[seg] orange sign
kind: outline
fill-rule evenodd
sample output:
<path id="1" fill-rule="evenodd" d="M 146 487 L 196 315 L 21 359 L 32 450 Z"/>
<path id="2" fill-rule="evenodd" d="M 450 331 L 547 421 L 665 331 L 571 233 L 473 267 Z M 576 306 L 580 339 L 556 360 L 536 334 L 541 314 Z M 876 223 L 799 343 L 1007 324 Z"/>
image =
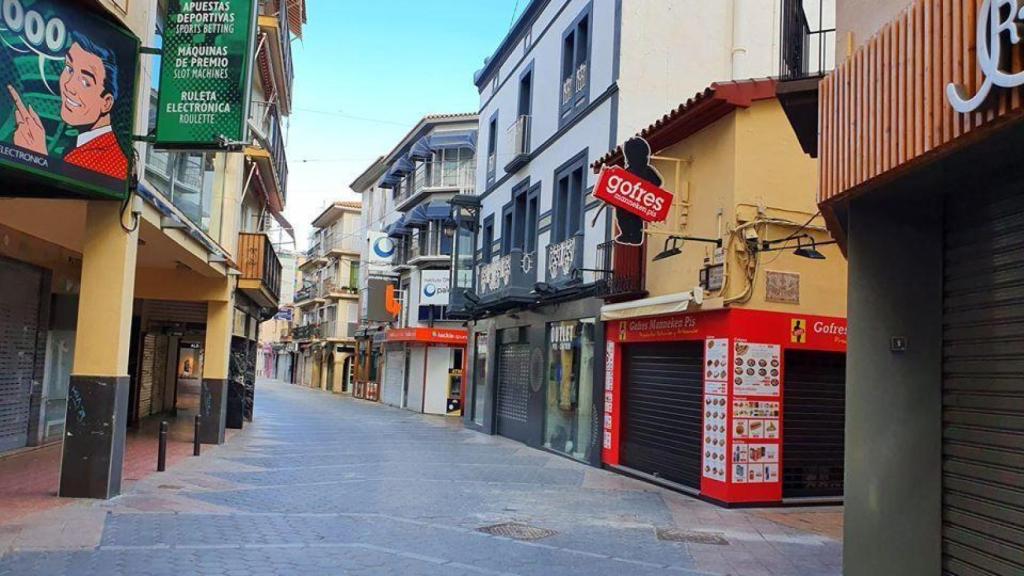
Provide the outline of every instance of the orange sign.
<path id="1" fill-rule="evenodd" d="M 406 342 L 415 343 L 448 344 L 458 346 L 465 346 L 468 342 L 468 334 L 467 330 L 451 329 L 421 328 L 405 328 L 403 329 L 391 329 L 386 332 L 386 340 L 389 342 Z"/>

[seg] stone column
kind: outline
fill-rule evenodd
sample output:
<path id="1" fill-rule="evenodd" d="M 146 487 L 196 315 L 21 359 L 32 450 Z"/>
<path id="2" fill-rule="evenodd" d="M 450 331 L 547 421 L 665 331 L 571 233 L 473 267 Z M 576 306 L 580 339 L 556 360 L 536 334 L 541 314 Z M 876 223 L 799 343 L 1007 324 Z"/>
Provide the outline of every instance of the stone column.
<path id="1" fill-rule="evenodd" d="M 129 385 L 128 364 L 138 240 L 138 231 L 127 233 L 121 225 L 121 203 L 109 201 L 92 201 L 88 203 L 83 253 L 81 286 L 73 367 L 69 386 L 59 491 L 59 496 L 107 499 L 120 494 L 128 409 Z"/>
<path id="2" fill-rule="evenodd" d="M 233 281 L 229 278 L 224 280 L 225 301 L 208 301 L 202 388 L 200 400 L 200 415 L 201 421 L 200 436 L 201 442 L 208 444 L 220 444 L 224 442 L 227 407 L 227 394 L 230 356 L 231 350 L 230 346 L 233 321 L 233 305 L 230 284 Z"/>

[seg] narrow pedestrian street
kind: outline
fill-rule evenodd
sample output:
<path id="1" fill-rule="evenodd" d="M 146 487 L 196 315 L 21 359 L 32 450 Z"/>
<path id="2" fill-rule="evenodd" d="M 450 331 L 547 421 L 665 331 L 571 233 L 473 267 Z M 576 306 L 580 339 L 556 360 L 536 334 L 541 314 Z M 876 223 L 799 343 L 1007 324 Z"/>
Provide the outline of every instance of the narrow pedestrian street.
<path id="1" fill-rule="evenodd" d="M 80 501 L 0 526 L 0 575 L 88 574 L 119 575 L 261 575 L 265 574 L 442 575 L 502 574 L 513 575 L 684 574 L 756 574 L 821 576 L 840 573 L 840 511 L 835 508 L 728 510 L 509 441 L 463 429 L 457 421 L 427 416 L 272 381 L 259 382 L 256 421 L 227 443 L 137 482 L 121 496 L 108 501 Z"/>

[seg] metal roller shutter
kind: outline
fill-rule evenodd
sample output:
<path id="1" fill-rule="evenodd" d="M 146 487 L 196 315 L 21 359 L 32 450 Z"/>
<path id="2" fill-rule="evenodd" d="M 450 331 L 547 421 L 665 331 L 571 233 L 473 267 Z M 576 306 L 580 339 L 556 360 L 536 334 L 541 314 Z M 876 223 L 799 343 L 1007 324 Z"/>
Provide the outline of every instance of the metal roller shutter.
<path id="1" fill-rule="evenodd" d="M 701 467 L 701 449 L 703 418 L 703 385 L 702 380 L 703 342 L 684 342 L 680 343 L 649 345 L 631 345 L 626 348 L 625 363 L 626 379 L 622 390 L 623 407 L 621 463 L 628 468 L 694 489 L 700 489 Z"/>
<path id="2" fill-rule="evenodd" d="M 381 393 L 381 402 L 396 407 L 402 407 L 403 393 L 405 378 L 406 354 L 405 350 L 399 350 L 395 351 L 388 351 L 386 354 L 385 376 Z"/>
<path id="3" fill-rule="evenodd" d="M 845 386 L 846 355 L 840 353 L 789 351 L 785 356 L 783 467 L 783 494 L 784 498 L 815 497 L 838 497 L 843 495 L 844 465 Z"/>
<path id="4" fill-rule="evenodd" d="M 496 412 L 498 434 L 526 442 L 529 402 L 530 362 L 530 349 L 528 344 L 506 344 L 499 347 Z"/>
<path id="5" fill-rule="evenodd" d="M 31 403 L 30 397 L 36 356 L 42 273 L 35 268 L 0 259 L 0 452 L 27 446 Z"/>
<path id="6" fill-rule="evenodd" d="M 952 576 L 984 575 L 1017 576 L 1024 574 L 1024 377 L 1024 231 L 1024 197 L 1017 187 L 985 192 L 973 190 L 959 199 L 951 198 L 946 210 L 943 359 L 943 572 Z"/>

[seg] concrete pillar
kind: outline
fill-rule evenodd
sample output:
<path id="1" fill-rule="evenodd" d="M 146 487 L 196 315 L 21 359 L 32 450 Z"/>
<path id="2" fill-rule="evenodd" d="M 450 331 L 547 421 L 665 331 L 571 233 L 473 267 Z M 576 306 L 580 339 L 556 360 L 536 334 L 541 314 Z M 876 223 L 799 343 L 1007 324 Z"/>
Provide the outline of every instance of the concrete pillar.
<path id="1" fill-rule="evenodd" d="M 127 233 L 121 225 L 121 203 L 108 201 L 90 201 L 87 208 L 75 352 L 69 387 L 59 491 L 59 496 L 108 499 L 120 494 L 128 407 L 129 385 L 128 364 L 138 237 L 138 231 Z"/>
<path id="2" fill-rule="evenodd" d="M 211 301 L 207 302 L 207 316 L 200 412 L 201 423 L 200 432 L 201 442 L 208 444 L 220 444 L 224 442 L 228 398 L 228 384 L 233 318 L 233 302 L 231 296 L 231 279 L 224 279 L 224 300 Z"/>

